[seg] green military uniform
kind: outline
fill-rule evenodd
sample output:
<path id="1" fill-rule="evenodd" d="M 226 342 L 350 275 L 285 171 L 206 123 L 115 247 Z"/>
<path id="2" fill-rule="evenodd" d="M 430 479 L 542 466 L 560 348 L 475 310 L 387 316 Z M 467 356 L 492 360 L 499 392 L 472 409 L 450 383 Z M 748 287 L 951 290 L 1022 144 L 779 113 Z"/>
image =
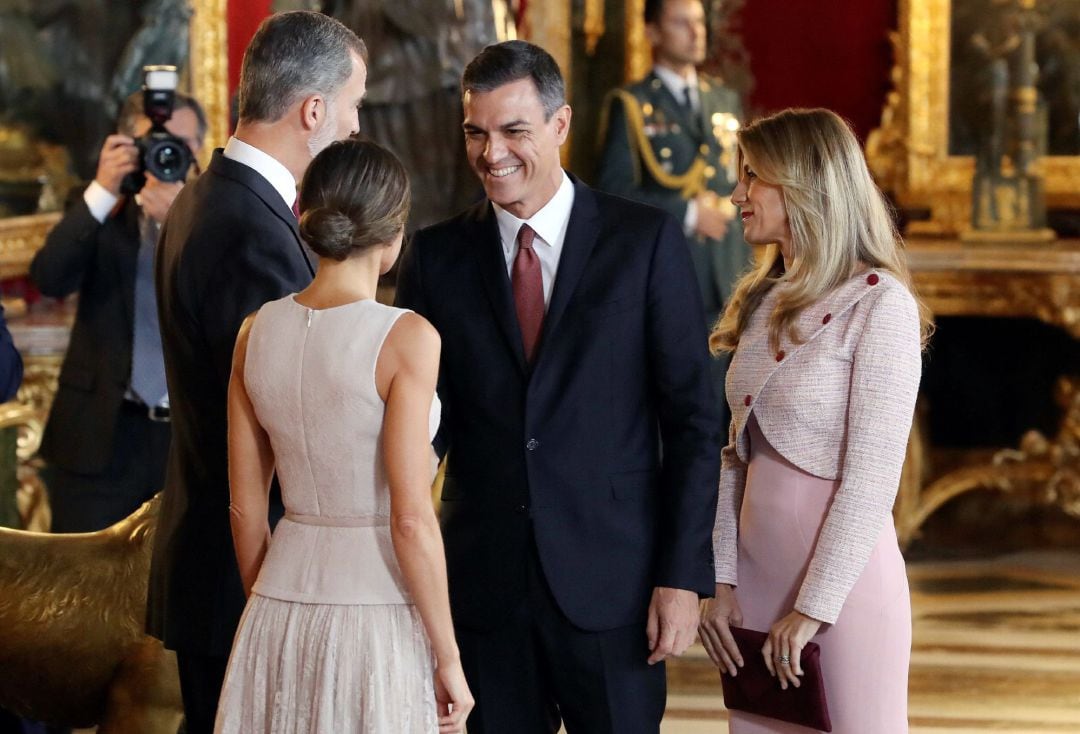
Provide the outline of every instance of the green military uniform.
<path id="1" fill-rule="evenodd" d="M 737 147 L 734 132 L 741 118 L 741 107 L 737 94 L 713 78 L 698 74 L 699 108 L 695 111 L 679 102 L 654 71 L 642 80 L 611 93 L 605 105 L 605 122 L 601 126 L 603 135 L 596 187 L 662 208 L 684 223 L 689 200 L 707 189 L 726 199 L 736 184 L 734 170 Z M 750 265 L 750 251 L 743 238 L 742 227 L 737 218 L 729 223 L 725 237 L 719 241 L 688 233 L 688 239 L 710 329 L 732 294 L 735 281 Z M 714 364 L 714 388 L 723 402 L 727 359 L 720 358 Z"/>

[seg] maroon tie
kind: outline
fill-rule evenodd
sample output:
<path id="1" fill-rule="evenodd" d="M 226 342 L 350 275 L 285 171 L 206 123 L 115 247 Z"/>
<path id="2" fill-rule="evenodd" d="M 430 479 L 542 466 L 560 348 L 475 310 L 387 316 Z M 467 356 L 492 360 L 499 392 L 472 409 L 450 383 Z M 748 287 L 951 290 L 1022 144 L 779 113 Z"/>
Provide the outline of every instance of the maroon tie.
<path id="1" fill-rule="evenodd" d="M 534 230 L 526 224 L 522 224 L 518 234 L 518 252 L 512 265 L 512 285 L 516 312 L 522 336 L 526 360 L 532 362 L 541 333 L 545 311 L 542 275 L 539 259 L 533 248 Z"/>
<path id="2" fill-rule="evenodd" d="M 299 220 L 300 216 L 299 201 L 297 196 L 292 205 L 292 211 L 297 220 Z"/>

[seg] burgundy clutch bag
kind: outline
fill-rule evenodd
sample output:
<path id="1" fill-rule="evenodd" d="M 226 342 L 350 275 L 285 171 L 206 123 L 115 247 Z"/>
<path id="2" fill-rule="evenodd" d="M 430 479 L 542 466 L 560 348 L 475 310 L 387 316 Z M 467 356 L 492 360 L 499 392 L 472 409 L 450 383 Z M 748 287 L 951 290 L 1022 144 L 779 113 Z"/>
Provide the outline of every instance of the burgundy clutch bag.
<path id="1" fill-rule="evenodd" d="M 724 672 L 721 676 L 725 706 L 729 709 L 755 714 L 828 732 L 832 731 L 820 666 L 820 646 L 810 641 L 802 651 L 801 663 L 803 672 L 800 687 L 788 686 L 787 690 L 781 690 L 778 679 L 770 675 L 760 651 L 768 637 L 767 633 L 731 626 L 731 632 L 744 660 L 744 665 L 734 677 Z"/>

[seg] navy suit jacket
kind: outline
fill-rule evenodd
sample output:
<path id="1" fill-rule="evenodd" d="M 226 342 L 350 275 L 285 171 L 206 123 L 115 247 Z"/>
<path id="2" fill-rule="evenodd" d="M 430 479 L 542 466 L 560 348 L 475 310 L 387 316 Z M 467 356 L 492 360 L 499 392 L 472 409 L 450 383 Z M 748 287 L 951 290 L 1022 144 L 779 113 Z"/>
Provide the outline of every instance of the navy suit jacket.
<path id="1" fill-rule="evenodd" d="M 231 537 L 227 464 L 227 394 L 235 339 L 244 318 L 267 302 L 305 288 L 315 271 L 299 235 L 295 216 L 270 183 L 250 167 L 226 158 L 218 149 L 205 173 L 182 190 L 171 208 L 161 231 L 156 266 L 156 284 L 172 421 L 172 440 L 152 565 L 148 604 L 148 630 L 172 649 L 207 655 L 227 655 L 245 602 Z M 282 514 L 279 494 L 271 494 L 272 519 Z"/>
<path id="2" fill-rule="evenodd" d="M 710 381 L 701 302 L 680 224 L 658 209 L 594 191 L 574 179 L 575 199 L 538 352 L 532 368 L 526 363 L 494 211 L 486 200 L 451 220 L 419 231 L 406 253 L 398 282 L 398 304 L 426 316 L 443 336 L 439 388 L 444 410 L 435 448 L 449 452 L 441 513 L 455 623 L 482 630 L 499 624 L 526 594 L 526 565 L 532 542 L 558 605 L 573 623 L 587 630 L 610 629 L 643 621 L 653 586 L 677 587 L 711 596 L 714 588 L 711 537 L 717 494 L 721 425 Z"/>

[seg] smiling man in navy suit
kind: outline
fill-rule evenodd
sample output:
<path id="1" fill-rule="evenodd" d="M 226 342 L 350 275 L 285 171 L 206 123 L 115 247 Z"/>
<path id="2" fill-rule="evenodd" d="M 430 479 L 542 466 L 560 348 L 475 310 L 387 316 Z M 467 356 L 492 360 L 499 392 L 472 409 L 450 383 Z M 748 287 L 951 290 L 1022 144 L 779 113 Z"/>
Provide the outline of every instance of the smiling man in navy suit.
<path id="1" fill-rule="evenodd" d="M 488 47 L 467 67 L 463 81 L 466 150 L 488 198 L 456 218 L 420 231 L 405 256 L 399 280 L 398 303 L 422 313 L 439 329 L 443 342 L 439 390 L 444 409 L 436 449 L 449 455 L 441 507 L 452 603 L 463 663 L 478 704 L 468 722 L 470 734 L 556 732 L 561 720 L 571 734 L 657 732 L 665 704 L 664 658 L 682 653 L 695 637 L 699 597 L 713 593 L 711 534 L 719 464 L 720 421 L 710 380 L 701 301 L 680 222 L 657 209 L 591 190 L 561 169 L 559 151 L 571 126 L 561 73 L 551 56 L 535 45 L 515 41 Z"/>

